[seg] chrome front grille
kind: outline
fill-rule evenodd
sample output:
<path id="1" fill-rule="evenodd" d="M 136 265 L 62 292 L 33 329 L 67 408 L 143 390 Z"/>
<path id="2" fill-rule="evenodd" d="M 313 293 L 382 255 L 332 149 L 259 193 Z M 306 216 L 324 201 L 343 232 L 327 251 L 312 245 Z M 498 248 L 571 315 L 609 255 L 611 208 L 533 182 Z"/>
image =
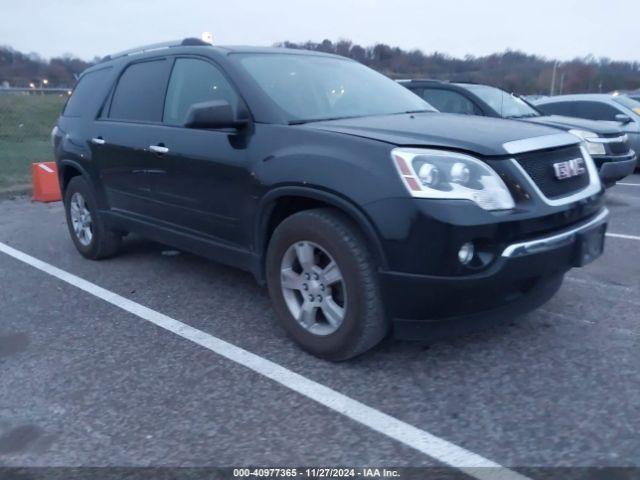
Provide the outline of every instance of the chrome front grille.
<path id="1" fill-rule="evenodd" d="M 589 169 L 585 169 L 584 173 L 580 175 L 560 180 L 556 176 L 554 168 L 554 164 L 573 160 L 577 158 L 583 158 L 583 154 L 581 148 L 577 145 L 570 146 L 549 150 L 531 152 L 520 154 L 515 156 L 516 161 L 546 198 L 551 199 L 561 199 L 576 193 L 584 189 L 589 186 L 591 181 Z"/>

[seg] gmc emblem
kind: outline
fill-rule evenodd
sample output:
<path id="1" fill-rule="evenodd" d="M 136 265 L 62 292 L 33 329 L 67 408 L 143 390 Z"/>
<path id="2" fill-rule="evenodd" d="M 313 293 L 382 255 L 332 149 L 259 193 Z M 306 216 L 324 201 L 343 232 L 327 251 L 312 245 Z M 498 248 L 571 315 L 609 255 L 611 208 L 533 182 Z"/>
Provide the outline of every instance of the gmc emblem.
<path id="1" fill-rule="evenodd" d="M 555 176 L 558 180 L 562 180 L 578 176 L 584 174 L 586 171 L 584 160 L 580 158 L 570 160 L 561 162 L 553 164 Z"/>

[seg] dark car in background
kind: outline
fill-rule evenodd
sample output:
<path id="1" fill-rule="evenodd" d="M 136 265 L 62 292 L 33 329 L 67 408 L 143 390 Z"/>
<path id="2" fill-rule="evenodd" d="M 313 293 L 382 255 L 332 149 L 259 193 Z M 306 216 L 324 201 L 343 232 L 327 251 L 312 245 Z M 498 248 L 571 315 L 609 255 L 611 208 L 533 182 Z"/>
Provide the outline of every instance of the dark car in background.
<path id="1" fill-rule="evenodd" d="M 399 82 L 442 112 L 484 116 L 519 120 L 558 128 L 578 136 L 584 141 L 598 168 L 603 182 L 608 186 L 632 173 L 636 164 L 636 149 L 631 148 L 628 138 L 619 126 L 603 124 L 592 120 L 585 120 L 552 114 L 543 113 L 523 99 L 498 88 L 485 85 L 469 83 L 452 83 L 434 80 L 411 80 Z"/>
<path id="2" fill-rule="evenodd" d="M 296 342 L 311 353 L 330 360 L 345 360 L 375 346 L 390 330 L 403 339 L 456 331 L 463 323 L 480 327 L 486 319 L 508 318 L 541 305 L 557 291 L 567 270 L 585 265 L 602 254 L 608 213 L 603 204 L 603 189 L 590 154 L 577 137 L 541 125 L 440 113 L 392 80 L 354 61 L 337 56 L 289 49 L 214 46 L 192 39 L 137 49 L 107 58 L 83 73 L 52 134 L 69 232 L 78 252 L 92 260 L 116 254 L 123 236 L 130 232 L 249 271 L 267 285 L 278 321 Z"/>
<path id="3" fill-rule="evenodd" d="M 640 101 L 636 100 L 625 95 L 605 94 L 578 94 L 549 97 L 535 101 L 535 107 L 549 115 L 561 115 L 603 122 L 620 129 L 627 134 L 631 148 L 638 152 L 640 151 Z"/>

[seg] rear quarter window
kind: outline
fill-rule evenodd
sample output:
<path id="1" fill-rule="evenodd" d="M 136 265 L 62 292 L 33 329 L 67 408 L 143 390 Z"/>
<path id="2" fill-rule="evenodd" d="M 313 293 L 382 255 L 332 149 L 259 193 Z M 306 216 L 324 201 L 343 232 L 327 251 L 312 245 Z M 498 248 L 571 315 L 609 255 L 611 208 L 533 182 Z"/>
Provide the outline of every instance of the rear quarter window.
<path id="1" fill-rule="evenodd" d="M 89 72 L 81 76 L 76 86 L 63 111 L 63 116 L 68 117 L 86 117 L 96 113 L 106 93 L 111 75 L 112 67 L 108 67 L 101 69 Z"/>

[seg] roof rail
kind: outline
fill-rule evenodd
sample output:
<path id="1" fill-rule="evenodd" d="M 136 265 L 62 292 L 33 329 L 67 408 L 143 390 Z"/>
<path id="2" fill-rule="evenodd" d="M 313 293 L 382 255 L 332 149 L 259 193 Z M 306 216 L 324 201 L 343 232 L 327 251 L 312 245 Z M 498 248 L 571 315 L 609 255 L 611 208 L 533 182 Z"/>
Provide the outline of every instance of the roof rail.
<path id="1" fill-rule="evenodd" d="M 178 40 L 158 43 L 148 45 L 126 50 L 110 55 L 105 56 L 100 60 L 103 62 L 126 56 L 144 53 L 152 51 L 165 49 L 182 46 L 210 46 L 211 44 L 197 38 L 190 37 L 182 40 Z"/>

